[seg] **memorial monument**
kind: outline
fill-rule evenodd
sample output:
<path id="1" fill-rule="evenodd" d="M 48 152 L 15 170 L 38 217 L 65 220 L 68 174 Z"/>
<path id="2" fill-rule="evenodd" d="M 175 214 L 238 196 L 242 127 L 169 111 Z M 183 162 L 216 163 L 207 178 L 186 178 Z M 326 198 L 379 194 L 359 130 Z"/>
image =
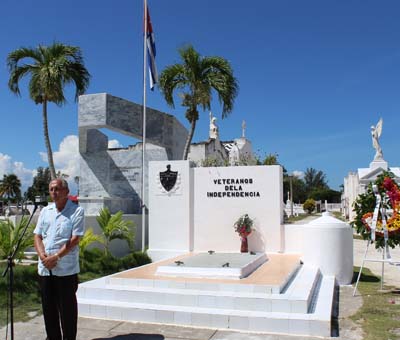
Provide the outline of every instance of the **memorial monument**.
<path id="1" fill-rule="evenodd" d="M 79 96 L 79 120 L 80 181 L 79 185 L 80 195 L 79 199 L 87 214 L 96 215 L 101 208 L 108 207 L 112 213 L 122 210 L 125 214 L 141 214 L 142 142 L 125 148 L 108 149 L 108 137 L 99 129 L 107 129 L 140 139 L 142 135 L 142 106 L 108 94 L 107 93 Z M 147 122 L 146 163 L 155 160 L 181 160 L 188 131 L 184 126 L 172 115 L 148 108 Z M 255 162 L 250 141 L 244 135 L 245 123 L 242 124 L 242 137 L 226 142 L 221 142 L 219 138 L 219 129 L 215 118 L 210 111 L 210 121 L 209 138 L 206 142 L 193 143 L 190 148 L 189 159 L 199 165 L 205 160 L 211 158 L 225 164 L 237 165 L 244 159 Z"/>
<path id="2" fill-rule="evenodd" d="M 127 148 L 108 149 L 108 137 L 99 130 L 105 128 L 139 139 L 142 135 L 142 106 L 105 93 L 85 95 L 79 97 L 79 120 L 80 181 L 79 185 L 80 195 L 79 199 L 80 203 L 85 209 L 86 214 L 96 215 L 101 208 L 108 207 L 112 213 L 122 210 L 125 214 L 137 214 L 141 212 L 141 190 L 142 144 L 138 143 Z M 174 116 L 152 109 L 148 107 L 147 122 L 146 162 L 153 160 L 166 160 L 181 159 L 187 134 L 185 127 Z"/>
<path id="3" fill-rule="evenodd" d="M 382 134 L 383 126 L 383 120 L 381 117 L 376 126 L 372 125 L 371 130 L 372 145 L 375 151 L 374 157 L 368 168 L 358 168 L 357 172 L 349 172 L 348 176 L 344 178 L 344 191 L 342 195 L 343 214 L 348 220 L 352 221 L 355 216 L 352 206 L 358 195 L 365 193 L 368 184 L 375 181 L 378 176 L 384 171 L 391 171 L 395 176 L 396 182 L 400 182 L 400 167 L 389 167 L 388 162 L 383 159 L 383 152 L 379 140 Z"/>
<path id="4" fill-rule="evenodd" d="M 148 251 L 154 263 L 80 284 L 78 293 L 79 315 L 105 319 L 162 323 L 312 336 L 330 336 L 335 283 L 347 284 L 351 281 L 353 268 L 352 230 L 350 226 L 328 215 L 322 217 L 309 225 L 283 225 L 283 197 L 282 166 L 254 166 L 196 167 L 193 160 L 180 161 L 187 132 L 173 116 L 149 109 L 148 179 L 149 238 Z M 79 122 L 81 169 L 81 203 L 90 214 L 103 207 L 137 213 L 140 207 L 140 143 L 124 149 L 108 149 L 107 137 L 98 129 L 108 128 L 137 138 L 141 136 L 141 106 L 107 94 L 80 96 L 79 109 Z M 244 150 L 251 150 L 251 145 L 245 136 L 245 123 L 242 124 L 242 136 L 234 140 L 228 149 L 228 143 L 219 141 L 219 130 L 214 116 L 210 115 L 209 139 L 202 148 L 193 147 L 191 154 L 201 157 L 218 154 L 234 163 L 242 158 Z M 245 230 L 248 249 L 243 246 L 244 230 L 239 234 L 237 220 L 242 216 L 250 216 L 251 230 Z M 248 226 L 240 223 L 240 230 Z"/>

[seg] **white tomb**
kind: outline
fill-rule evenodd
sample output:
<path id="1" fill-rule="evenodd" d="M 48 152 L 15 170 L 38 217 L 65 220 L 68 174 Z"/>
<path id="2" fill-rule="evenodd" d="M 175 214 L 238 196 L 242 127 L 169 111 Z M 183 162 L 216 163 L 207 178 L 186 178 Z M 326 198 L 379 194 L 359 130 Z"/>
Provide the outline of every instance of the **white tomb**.
<path id="1" fill-rule="evenodd" d="M 191 168 L 188 161 L 150 161 L 149 179 L 149 253 L 154 263 L 81 284 L 78 291 L 79 312 L 81 316 L 107 319 L 195 326 L 266 333 L 276 333 L 309 336 L 332 336 L 332 314 L 335 283 L 347 284 L 351 280 L 352 258 L 352 234 L 350 226 L 328 215 L 308 225 L 283 225 L 282 170 L 280 166 L 263 166 L 200 168 Z M 249 250 L 255 253 L 240 254 L 240 239 L 232 226 L 242 214 L 248 214 L 254 221 L 254 230 L 249 237 Z M 219 260 L 207 262 L 212 257 Z"/>

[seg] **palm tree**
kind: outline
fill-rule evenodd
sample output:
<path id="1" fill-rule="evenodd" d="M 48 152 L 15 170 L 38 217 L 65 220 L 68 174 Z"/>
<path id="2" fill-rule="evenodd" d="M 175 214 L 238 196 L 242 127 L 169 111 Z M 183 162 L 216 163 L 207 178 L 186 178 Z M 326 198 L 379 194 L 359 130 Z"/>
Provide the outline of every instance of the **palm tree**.
<path id="1" fill-rule="evenodd" d="M 195 131 L 196 123 L 199 118 L 198 106 L 200 105 L 203 110 L 210 110 L 212 95 L 212 90 L 216 90 L 219 100 L 223 104 L 222 115 L 223 119 L 233 110 L 233 104 L 238 92 L 238 85 L 229 62 L 223 58 L 215 56 L 207 57 L 203 57 L 190 45 L 178 50 L 182 60 L 181 64 L 175 64 L 166 67 L 161 74 L 159 80 L 159 86 L 164 97 L 168 105 L 174 108 L 174 101 L 173 94 L 176 89 L 183 91 L 179 95 L 182 99 L 182 106 L 187 107 L 185 115 L 191 125 L 190 131 L 184 149 L 183 159 L 186 160 L 188 155 L 191 142 Z"/>
<path id="2" fill-rule="evenodd" d="M 22 47 L 10 53 L 7 58 L 7 62 L 10 73 L 8 84 L 9 89 L 17 95 L 20 95 L 19 81 L 25 76 L 30 75 L 29 88 L 29 94 L 31 99 L 37 104 L 42 104 L 43 128 L 49 166 L 52 180 L 56 177 L 52 151 L 48 129 L 47 106 L 49 101 L 61 107 L 66 101 L 64 94 L 64 88 L 66 84 L 74 83 L 76 89 L 75 96 L 75 100 L 87 90 L 89 83 L 90 75 L 84 65 L 82 54 L 79 47 L 71 46 L 56 42 L 51 45 L 47 46 L 40 45 L 35 48 L 30 48 Z"/>
<path id="3" fill-rule="evenodd" d="M 48 190 L 49 184 L 51 180 L 51 176 L 49 168 L 38 167 L 36 171 L 38 173 L 34 176 L 32 186 L 29 187 L 26 193 L 27 198 L 32 201 L 35 201 L 36 196 L 40 196 L 40 197 L 44 198 L 48 196 Z"/>
<path id="4" fill-rule="evenodd" d="M 312 168 L 307 168 L 304 174 L 304 180 L 306 188 L 306 189 L 308 193 L 314 189 L 327 189 L 328 187 L 326 176 L 323 171 L 319 170 L 319 171 L 314 168 L 310 167 Z"/>
<path id="5" fill-rule="evenodd" d="M 21 196 L 21 182 L 19 178 L 14 174 L 5 175 L 4 173 L 2 181 L 1 179 L 0 182 L 0 196 L 8 195 L 7 196 L 8 199 L 13 198 L 20 198 Z"/>
<path id="6" fill-rule="evenodd" d="M 134 232 L 135 227 L 132 221 L 122 219 L 123 215 L 123 211 L 118 211 L 116 214 L 112 215 L 107 207 L 105 207 L 100 210 L 99 214 L 96 218 L 98 224 L 101 228 L 104 239 L 105 252 L 107 256 L 109 253 L 110 242 L 115 239 L 126 240 L 130 248 L 133 246 Z"/>

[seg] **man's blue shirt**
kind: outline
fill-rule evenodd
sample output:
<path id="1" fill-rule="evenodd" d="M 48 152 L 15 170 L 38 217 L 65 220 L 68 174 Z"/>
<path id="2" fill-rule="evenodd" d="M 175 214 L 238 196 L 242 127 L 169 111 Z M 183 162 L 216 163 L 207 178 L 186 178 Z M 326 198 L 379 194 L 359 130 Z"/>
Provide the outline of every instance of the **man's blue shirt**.
<path id="1" fill-rule="evenodd" d="M 46 254 L 52 255 L 60 251 L 61 247 L 73 236 L 84 236 L 84 209 L 69 200 L 68 200 L 63 210 L 59 213 L 54 203 L 50 204 L 41 211 L 34 233 L 42 236 Z M 79 263 L 79 246 L 76 246 L 67 254 L 59 260 L 55 268 L 51 270 L 52 274 L 58 276 L 64 276 L 76 274 L 80 272 Z M 39 258 L 38 269 L 38 273 L 42 276 L 50 276 L 49 270 L 45 268 Z"/>

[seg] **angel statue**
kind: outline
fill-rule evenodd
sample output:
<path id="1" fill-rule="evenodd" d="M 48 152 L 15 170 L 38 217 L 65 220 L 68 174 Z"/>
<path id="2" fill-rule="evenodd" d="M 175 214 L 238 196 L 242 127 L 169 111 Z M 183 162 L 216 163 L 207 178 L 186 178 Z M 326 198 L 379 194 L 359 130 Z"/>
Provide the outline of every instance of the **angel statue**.
<path id="1" fill-rule="evenodd" d="M 381 117 L 380 119 L 376 126 L 371 126 L 372 143 L 374 148 L 376 151 L 375 155 L 374 160 L 378 160 L 383 159 L 383 154 L 379 142 L 380 135 L 381 137 L 383 121 Z"/>
<path id="2" fill-rule="evenodd" d="M 216 121 L 217 119 L 215 116 L 214 118 L 211 111 L 209 115 L 210 119 L 210 123 L 209 138 L 211 139 L 215 139 L 219 137 L 219 135 L 218 126 L 216 125 Z"/>

